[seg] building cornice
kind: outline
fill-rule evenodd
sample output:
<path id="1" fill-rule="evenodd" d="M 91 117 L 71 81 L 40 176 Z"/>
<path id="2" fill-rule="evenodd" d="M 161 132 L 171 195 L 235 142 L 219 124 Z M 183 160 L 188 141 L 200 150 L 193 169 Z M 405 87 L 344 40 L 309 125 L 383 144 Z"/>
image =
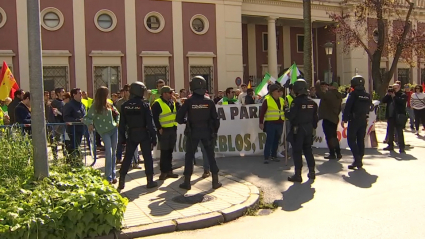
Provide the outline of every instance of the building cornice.
<path id="1" fill-rule="evenodd" d="M 297 8 L 303 8 L 303 4 L 302 1 L 286 0 L 243 0 L 243 3 L 253 4 L 268 5 L 281 6 Z M 331 11 L 341 11 L 341 4 L 337 1 L 327 1 L 329 2 L 312 3 L 311 8 L 316 10 Z"/>

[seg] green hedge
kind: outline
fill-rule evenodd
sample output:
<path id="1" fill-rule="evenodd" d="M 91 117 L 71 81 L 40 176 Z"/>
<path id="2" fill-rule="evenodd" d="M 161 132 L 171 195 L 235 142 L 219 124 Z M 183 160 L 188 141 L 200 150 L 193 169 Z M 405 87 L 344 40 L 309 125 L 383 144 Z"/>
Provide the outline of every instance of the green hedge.
<path id="1" fill-rule="evenodd" d="M 29 148 L 27 144 L 29 139 L 16 133 L 0 137 L 0 162 L 4 163 L 0 168 L 0 239 L 35 238 L 46 239 L 53 238 L 68 239 L 93 237 L 106 234 L 115 229 L 121 229 L 122 221 L 128 200 L 124 198 L 105 180 L 101 176 L 100 171 L 87 167 L 72 168 L 64 164 L 52 166 L 50 172 L 50 176 L 41 180 L 35 180 L 32 173 L 32 155 L 22 159 L 22 154 L 18 153 L 12 155 L 3 150 L 12 150 L 17 149 L 24 144 Z M 19 168 L 12 160 L 16 160 L 23 164 Z M 6 172 L 6 170 L 14 170 L 17 176 Z"/>

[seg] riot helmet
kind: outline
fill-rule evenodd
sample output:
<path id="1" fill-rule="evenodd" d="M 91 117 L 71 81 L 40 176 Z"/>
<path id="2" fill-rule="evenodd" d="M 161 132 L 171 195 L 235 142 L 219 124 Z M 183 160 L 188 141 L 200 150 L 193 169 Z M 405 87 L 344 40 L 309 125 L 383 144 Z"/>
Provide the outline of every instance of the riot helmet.
<path id="1" fill-rule="evenodd" d="M 144 94 L 146 90 L 146 87 L 143 82 L 137 81 L 130 85 L 130 98 L 134 98 L 136 97 L 143 98 Z"/>
<path id="2" fill-rule="evenodd" d="M 303 79 L 298 79 L 293 85 L 293 90 L 296 95 L 300 95 L 304 94 L 307 95 L 308 93 L 308 87 L 307 82 Z"/>
<path id="3" fill-rule="evenodd" d="M 201 95 L 205 95 L 205 94 L 207 90 L 207 84 L 205 79 L 201 76 L 196 76 L 191 80 L 190 85 L 190 90 L 195 94 Z"/>
<path id="4" fill-rule="evenodd" d="M 351 82 L 351 87 L 354 88 L 359 87 L 363 87 L 365 84 L 365 78 L 364 80 L 363 76 L 360 75 L 356 75 L 352 77 Z"/>

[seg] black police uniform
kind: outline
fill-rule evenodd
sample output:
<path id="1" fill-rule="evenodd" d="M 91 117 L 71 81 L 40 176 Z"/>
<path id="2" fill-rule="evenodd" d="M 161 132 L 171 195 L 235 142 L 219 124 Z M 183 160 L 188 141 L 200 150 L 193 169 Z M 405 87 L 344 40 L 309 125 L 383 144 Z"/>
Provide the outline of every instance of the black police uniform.
<path id="1" fill-rule="evenodd" d="M 352 79 L 352 86 L 354 87 L 354 91 L 349 94 L 343 113 L 342 118 L 342 122 L 348 122 L 347 134 L 347 138 L 348 144 L 352 152 L 354 159 L 353 164 L 348 166 L 349 169 L 362 168 L 362 160 L 364 155 L 365 143 L 364 143 L 367 127 L 369 113 L 371 109 L 372 103 L 370 95 L 365 90 L 364 85 L 364 79 L 359 82 L 353 82 L 359 80 L 354 78 Z"/>
<path id="2" fill-rule="evenodd" d="M 124 159 L 120 171 L 120 176 L 119 189 L 124 189 L 125 177 L 131 164 L 135 151 L 139 144 L 141 145 L 142 154 L 144 159 L 145 172 L 147 179 L 147 188 L 157 187 L 157 183 L 153 181 L 153 176 L 154 172 L 153 167 L 152 148 L 157 145 L 156 133 L 156 129 L 153 122 L 152 113 L 150 109 L 149 103 L 144 102 L 142 97 L 137 95 L 131 95 L 129 100 L 121 106 L 121 112 L 119 130 L 119 136 L 123 142 L 126 141 L 126 150 Z M 126 131 L 128 136 L 126 140 L 124 139 Z M 131 94 L 131 87 L 130 92 Z"/>
<path id="3" fill-rule="evenodd" d="M 220 124 L 216 106 L 210 98 L 204 96 L 205 92 L 205 88 L 194 88 L 192 83 L 198 82 L 198 81 L 202 83 L 202 87 L 206 87 L 206 83 L 203 78 L 198 76 L 198 78 L 192 79 L 191 86 L 191 90 L 194 91 L 193 96 L 186 100 L 176 115 L 176 121 L 180 124 L 186 124 L 185 136 L 187 135 L 184 173 L 185 179 L 184 183 L 180 185 L 180 188 L 191 190 L 190 179 L 193 172 L 193 161 L 197 147 L 200 141 L 204 145 L 208 158 L 213 181 L 212 185 L 214 189 L 218 188 L 222 185 L 218 181 L 218 174 L 219 170 L 216 162 L 214 149 L 216 137 Z"/>
<path id="4" fill-rule="evenodd" d="M 294 182 L 302 182 L 301 172 L 303 164 L 302 161 L 302 153 L 304 153 L 309 170 L 308 178 L 315 179 L 315 160 L 312 152 L 313 136 L 313 131 L 317 128 L 318 118 L 318 106 L 311 98 L 306 95 L 306 89 L 298 93 L 294 83 L 294 90 L 297 96 L 293 101 L 289 110 L 285 115 L 290 120 L 291 128 L 288 136 L 288 140 L 292 145 L 292 151 L 295 169 L 295 175 L 288 177 L 288 180 Z M 307 85 L 303 79 L 305 86 L 306 87 Z"/>

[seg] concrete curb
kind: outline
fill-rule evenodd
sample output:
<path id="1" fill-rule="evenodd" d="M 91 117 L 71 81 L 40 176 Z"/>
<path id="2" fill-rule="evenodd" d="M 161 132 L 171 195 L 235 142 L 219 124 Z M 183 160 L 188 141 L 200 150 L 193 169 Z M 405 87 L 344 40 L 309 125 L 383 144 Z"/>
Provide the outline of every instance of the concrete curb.
<path id="1" fill-rule="evenodd" d="M 124 229 L 122 231 L 111 233 L 105 236 L 97 237 L 97 239 L 125 239 L 150 236 L 177 231 L 201 229 L 217 225 L 234 220 L 244 215 L 248 209 L 257 208 L 259 204 L 260 194 L 258 188 L 252 184 L 244 180 L 229 175 L 219 174 L 222 176 L 245 185 L 250 189 L 250 195 L 244 203 L 233 205 L 231 207 L 218 211 L 189 217 L 154 223 L 132 227 Z"/>

